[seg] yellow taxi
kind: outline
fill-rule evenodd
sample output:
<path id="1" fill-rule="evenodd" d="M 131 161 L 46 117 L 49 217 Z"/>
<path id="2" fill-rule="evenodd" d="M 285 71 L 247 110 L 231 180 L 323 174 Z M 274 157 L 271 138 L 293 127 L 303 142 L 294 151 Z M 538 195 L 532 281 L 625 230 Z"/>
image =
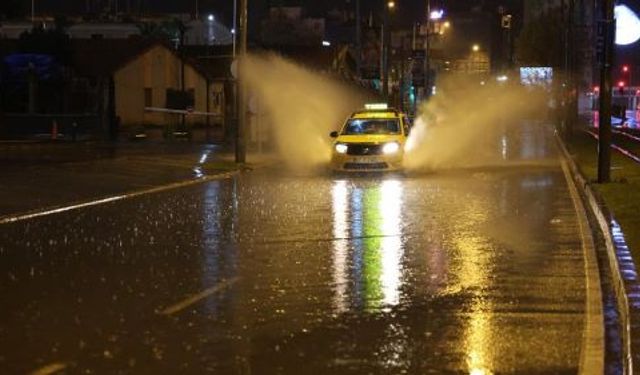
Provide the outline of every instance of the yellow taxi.
<path id="1" fill-rule="evenodd" d="M 404 155 L 404 148 L 410 129 L 410 125 L 406 114 L 389 107 L 385 104 L 366 104 L 364 110 L 354 112 L 347 120 L 340 131 L 334 131 L 329 135 L 334 138 L 331 164 L 331 168 L 338 171 L 392 171 L 401 169 Z"/>

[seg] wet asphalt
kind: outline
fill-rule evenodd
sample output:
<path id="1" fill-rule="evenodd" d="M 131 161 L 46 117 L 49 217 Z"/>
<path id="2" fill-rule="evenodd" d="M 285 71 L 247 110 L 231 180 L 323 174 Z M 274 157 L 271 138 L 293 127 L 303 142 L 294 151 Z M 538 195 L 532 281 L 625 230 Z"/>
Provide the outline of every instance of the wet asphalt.
<path id="1" fill-rule="evenodd" d="M 301 175 L 283 171 L 277 165 L 197 185 L 0 225 L 0 373 L 139 374 L 289 374 L 512 373 L 516 374 L 571 373 L 578 372 L 585 306 L 584 266 L 577 218 L 550 132 L 540 127 L 529 127 L 516 148 L 502 151 L 506 163 L 488 167 L 458 168 L 422 174 L 358 176 L 323 174 Z"/>

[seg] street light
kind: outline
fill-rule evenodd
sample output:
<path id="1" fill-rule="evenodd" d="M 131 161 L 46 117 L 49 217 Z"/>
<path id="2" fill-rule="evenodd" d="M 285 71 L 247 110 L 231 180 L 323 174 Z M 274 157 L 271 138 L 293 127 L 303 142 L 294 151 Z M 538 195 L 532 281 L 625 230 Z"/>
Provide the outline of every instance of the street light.
<path id="1" fill-rule="evenodd" d="M 474 44 L 472 47 L 472 51 L 474 52 L 478 52 L 480 50 L 480 46 L 478 44 Z"/>
<path id="2" fill-rule="evenodd" d="M 439 20 L 443 18 L 444 12 L 442 9 L 438 9 L 430 11 L 429 16 L 430 19 L 433 20 Z"/>
<path id="3" fill-rule="evenodd" d="M 390 33 L 390 28 L 391 24 L 390 19 L 390 13 L 395 10 L 395 1 L 389 0 L 386 5 L 386 9 L 384 10 L 383 21 L 381 36 L 382 40 L 381 47 L 381 68 L 382 92 L 385 99 L 388 97 L 389 85 L 389 55 Z"/>
<path id="4" fill-rule="evenodd" d="M 627 80 L 630 87 L 633 86 L 632 81 L 632 71 L 629 65 L 626 64 L 622 66 L 622 72 L 626 74 L 627 76 Z"/>

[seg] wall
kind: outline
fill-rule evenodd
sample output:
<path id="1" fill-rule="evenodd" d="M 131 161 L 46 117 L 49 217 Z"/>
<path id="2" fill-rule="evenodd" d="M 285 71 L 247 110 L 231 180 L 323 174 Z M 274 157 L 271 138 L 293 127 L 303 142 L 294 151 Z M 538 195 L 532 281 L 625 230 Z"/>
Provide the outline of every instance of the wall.
<path id="1" fill-rule="evenodd" d="M 166 89 L 181 89 L 181 63 L 177 55 L 165 47 L 159 45 L 149 50 L 117 71 L 114 76 L 116 100 L 116 113 L 120 117 L 123 128 L 143 125 L 148 126 L 156 126 L 177 125 L 181 123 L 181 115 L 165 113 L 145 111 L 145 88 L 150 88 L 152 92 L 152 107 L 161 108 L 166 108 Z M 195 98 L 194 112 L 207 112 L 206 94 L 207 86 L 206 79 L 188 63 L 184 67 L 185 79 L 184 90 L 193 89 Z M 222 120 L 224 104 L 223 87 L 222 82 L 212 82 L 210 86 L 210 101 L 209 112 L 214 112 L 220 114 L 220 119 L 216 118 L 210 119 L 211 123 Z M 189 125 L 204 125 L 207 117 L 199 115 L 188 115 L 185 122 Z"/>

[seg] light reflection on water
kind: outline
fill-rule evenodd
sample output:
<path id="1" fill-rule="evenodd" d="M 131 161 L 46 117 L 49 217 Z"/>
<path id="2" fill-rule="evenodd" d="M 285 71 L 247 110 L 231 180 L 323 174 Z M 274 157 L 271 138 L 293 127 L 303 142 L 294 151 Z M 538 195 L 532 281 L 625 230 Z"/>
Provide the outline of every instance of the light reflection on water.
<path id="1" fill-rule="evenodd" d="M 333 299 L 335 310 L 340 313 L 345 312 L 348 308 L 347 302 L 348 272 L 347 270 L 348 244 L 349 231 L 347 222 L 348 218 L 348 212 L 347 198 L 348 190 L 346 181 L 336 181 L 332 188 L 333 206 L 333 224 L 334 249 L 333 264 L 333 275 L 335 291 Z"/>
<path id="2" fill-rule="evenodd" d="M 483 289 L 491 284 L 490 277 L 492 259 L 491 240 L 475 231 L 468 229 L 483 225 L 488 219 L 487 214 L 490 210 L 482 200 L 468 199 L 465 203 L 462 214 L 466 222 L 453 224 L 460 225 L 457 231 L 457 235 L 453 237 L 453 245 L 460 254 L 456 259 L 458 263 L 454 268 L 458 278 L 457 285 L 449 286 L 450 292 L 468 292 L 477 295 L 471 300 L 470 311 L 464 336 L 465 340 L 466 363 L 469 373 L 473 375 L 492 374 L 490 367 L 492 362 L 491 353 L 491 343 L 492 321 L 491 306 L 487 299 L 483 298 Z M 502 194 L 508 189 L 508 185 L 501 184 Z"/>
<path id="3" fill-rule="evenodd" d="M 400 302 L 400 291 L 402 284 L 403 271 L 401 261 L 403 253 L 401 216 L 403 189 L 399 180 L 385 180 L 379 184 L 362 186 L 340 180 L 333 183 L 332 194 L 333 229 L 334 242 L 333 247 L 334 309 L 338 312 L 348 311 L 349 279 L 349 270 L 352 272 L 354 304 L 371 311 L 376 311 L 396 305 Z M 353 242 L 353 251 L 349 251 L 348 240 Z"/>

